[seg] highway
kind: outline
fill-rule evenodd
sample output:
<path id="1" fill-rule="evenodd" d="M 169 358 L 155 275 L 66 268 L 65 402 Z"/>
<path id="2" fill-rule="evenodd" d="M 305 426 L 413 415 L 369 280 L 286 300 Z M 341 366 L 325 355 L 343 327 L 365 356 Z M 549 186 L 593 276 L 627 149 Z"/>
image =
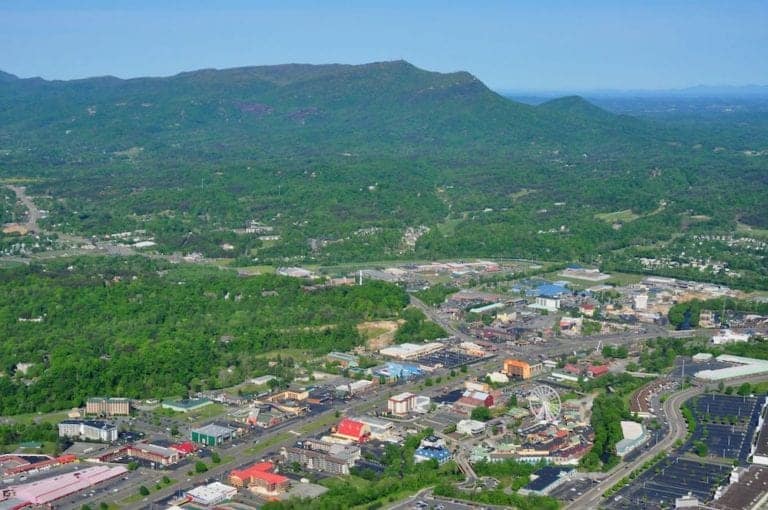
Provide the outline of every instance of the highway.
<path id="1" fill-rule="evenodd" d="M 608 473 L 609 475 L 567 506 L 568 509 L 579 510 L 594 509 L 598 508 L 602 500 L 602 494 L 624 477 L 660 452 L 669 450 L 677 440 L 685 439 L 687 432 L 687 426 L 680 411 L 682 404 L 690 398 L 703 392 L 703 387 L 694 386 L 674 394 L 665 401 L 663 407 L 664 413 L 669 419 L 669 431 L 667 436 L 661 441 L 630 463 L 621 463 Z"/>
<path id="2" fill-rule="evenodd" d="M 684 402 L 696 395 L 703 393 L 705 386 L 693 386 L 671 395 L 663 404 L 664 415 L 668 418 L 669 430 L 665 438 L 630 463 L 621 463 L 609 472 L 606 477 L 579 497 L 566 506 L 569 510 L 590 510 L 598 508 L 602 502 L 602 494 L 624 477 L 628 475 L 648 460 L 662 451 L 670 451 L 676 441 L 685 439 L 687 435 L 687 426 L 681 412 L 681 408 Z M 735 379 L 728 381 L 728 385 L 735 385 L 747 382 L 757 382 L 768 380 L 768 375 L 761 375 Z"/>
<path id="3" fill-rule="evenodd" d="M 18 200 L 28 209 L 28 219 L 24 226 L 30 232 L 38 232 L 39 228 L 37 222 L 40 217 L 40 213 L 39 210 L 34 203 L 26 194 L 26 188 L 22 186 L 7 185 L 6 187 L 15 193 Z"/>
<path id="4" fill-rule="evenodd" d="M 384 408 L 391 393 L 410 391 L 433 396 L 440 392 L 441 386 L 435 386 L 421 390 L 417 389 L 423 384 L 423 379 L 396 386 L 382 385 L 362 399 L 356 399 L 352 403 L 337 401 L 334 407 L 318 414 L 312 414 L 280 424 L 239 445 L 217 449 L 222 458 L 233 457 L 229 461 L 216 466 L 209 463 L 209 469 L 206 473 L 187 476 L 190 465 L 186 465 L 178 470 L 156 471 L 141 469 L 142 472 L 150 471 L 152 478 L 160 478 L 164 475 L 177 479 L 177 483 L 152 493 L 146 500 L 119 506 L 126 510 L 137 510 L 150 507 L 154 503 L 165 499 L 212 478 L 223 480 L 231 470 L 249 462 L 255 462 L 269 452 L 278 452 L 281 447 L 294 445 L 299 436 L 288 431 L 301 432 L 301 436 L 310 436 L 322 430 L 323 426 L 316 427 L 310 430 L 313 422 L 321 420 L 338 410 L 344 415 L 351 416 L 361 415 L 376 409 Z M 107 494 L 88 502 L 93 506 L 102 502 L 119 504 L 123 500 L 137 493 L 139 487 L 143 482 L 146 486 L 146 477 L 137 477 L 122 485 L 117 493 Z M 469 366 L 467 376 L 480 375 L 499 363 L 495 357 Z M 286 433 L 290 436 L 259 449 L 259 444 Z M 432 377 L 446 374 L 448 370 L 443 369 L 433 373 Z M 453 382 L 460 383 L 458 378 Z"/>

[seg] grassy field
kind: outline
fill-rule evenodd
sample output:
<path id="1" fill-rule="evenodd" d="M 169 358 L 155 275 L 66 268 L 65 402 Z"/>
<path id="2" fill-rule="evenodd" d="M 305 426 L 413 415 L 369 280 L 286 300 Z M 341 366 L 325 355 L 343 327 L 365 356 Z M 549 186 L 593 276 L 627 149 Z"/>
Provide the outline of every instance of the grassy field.
<path id="1" fill-rule="evenodd" d="M 256 454 L 264 451 L 270 448 L 275 445 L 286 441 L 297 436 L 295 436 L 289 432 L 283 432 L 271 437 L 265 441 L 259 442 L 245 450 L 247 454 Z"/>
<path id="2" fill-rule="evenodd" d="M 292 349 L 284 349 L 269 351 L 258 354 L 254 357 L 263 358 L 273 358 L 279 355 L 283 358 L 290 357 L 300 362 L 309 360 L 315 357 L 311 352 L 303 349 L 294 348 Z"/>
<path id="3" fill-rule="evenodd" d="M 618 211 L 607 213 L 600 213 L 594 214 L 595 218 L 599 219 L 608 223 L 621 222 L 627 223 L 635 220 L 641 217 L 640 215 L 636 214 L 630 209 Z"/>
<path id="4" fill-rule="evenodd" d="M 327 428 L 331 426 L 331 424 L 335 423 L 341 419 L 337 418 L 334 413 L 329 413 L 329 414 L 319 419 L 313 421 L 299 428 L 298 432 L 305 434 L 316 431 L 322 428 Z"/>
<path id="5" fill-rule="evenodd" d="M 745 224 L 741 223 L 737 223 L 737 232 L 750 235 L 756 237 L 764 238 L 768 238 L 768 229 L 763 229 L 755 228 Z"/>
<path id="6" fill-rule="evenodd" d="M 61 411 L 56 411 L 48 413 L 32 413 L 16 415 L 8 417 L 3 417 L 3 419 L 7 419 L 17 423 L 23 423 L 27 424 L 32 423 L 39 423 L 46 422 L 57 423 L 68 418 L 69 410 L 65 410 Z"/>
<path id="7" fill-rule="evenodd" d="M 190 412 L 186 414 L 191 417 L 195 420 L 203 421 L 209 419 L 225 414 L 228 408 L 222 404 L 214 403 L 201 408 L 201 409 Z"/>

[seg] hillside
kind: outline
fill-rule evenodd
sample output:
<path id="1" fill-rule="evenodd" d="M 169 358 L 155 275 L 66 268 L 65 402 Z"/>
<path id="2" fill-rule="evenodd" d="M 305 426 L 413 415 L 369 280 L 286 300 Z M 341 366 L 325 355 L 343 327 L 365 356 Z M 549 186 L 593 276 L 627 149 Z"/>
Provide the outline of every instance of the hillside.
<path id="1" fill-rule="evenodd" d="M 36 178 L 29 190 L 50 214 L 48 224 L 60 230 L 91 234 L 144 229 L 157 239 L 160 249 L 239 258 L 240 262 L 302 260 L 329 261 L 392 258 L 413 253 L 423 257 L 466 255 L 585 259 L 599 252 L 669 237 L 680 229 L 685 215 L 709 218 L 685 229 L 729 229 L 739 220 L 756 227 L 767 227 L 765 157 L 746 157 L 745 151 L 766 149 L 748 146 L 737 124 L 710 132 L 611 114 L 578 97 L 561 98 L 533 107 L 498 96 L 470 73 L 432 73 L 400 61 L 358 65 L 286 65 L 186 72 L 172 77 L 124 79 L 105 77 L 68 81 L 22 79 L 0 73 L 0 178 Z M 279 240 L 266 242 L 231 232 L 253 219 L 272 227 Z M 618 226 L 596 218 L 597 214 L 631 209 L 638 219 Z M 406 227 L 428 226 L 431 230 L 413 247 L 402 241 Z"/>

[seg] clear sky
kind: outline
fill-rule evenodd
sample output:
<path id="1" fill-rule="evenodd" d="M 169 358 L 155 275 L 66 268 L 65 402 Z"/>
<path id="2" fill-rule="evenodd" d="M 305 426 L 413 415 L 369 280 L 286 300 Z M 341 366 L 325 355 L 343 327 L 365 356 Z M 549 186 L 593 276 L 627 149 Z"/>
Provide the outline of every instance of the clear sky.
<path id="1" fill-rule="evenodd" d="M 187 70 L 294 62 L 317 63 L 352 63 L 404 59 L 420 67 L 438 71 L 468 70 L 495 89 L 532 90 L 650 89 L 710 85 L 768 84 L 768 0 L 581 0 L 567 1 L 545 0 L 470 1 L 432 0 L 345 1 L 201 0 L 164 1 L 160 0 L 0 0 L 0 69 L 24 77 L 67 79 L 109 74 L 122 77 L 168 75 Z"/>

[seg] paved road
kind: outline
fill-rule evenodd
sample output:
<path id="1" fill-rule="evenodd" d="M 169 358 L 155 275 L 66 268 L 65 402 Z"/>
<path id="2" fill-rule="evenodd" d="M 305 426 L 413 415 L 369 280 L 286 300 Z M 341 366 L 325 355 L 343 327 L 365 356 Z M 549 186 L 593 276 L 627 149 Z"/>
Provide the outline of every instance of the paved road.
<path id="1" fill-rule="evenodd" d="M 602 502 L 602 494 L 624 477 L 629 475 L 632 471 L 657 454 L 662 451 L 670 451 L 676 441 L 684 439 L 687 434 L 687 426 L 682 415 L 681 408 L 684 402 L 698 394 L 703 393 L 705 386 L 701 385 L 687 388 L 670 396 L 664 403 L 662 408 L 665 415 L 668 419 L 669 429 L 667 436 L 633 461 L 629 463 L 619 463 L 603 480 L 565 507 L 571 510 L 590 510 L 598 508 Z M 730 385 L 739 384 L 745 382 L 756 382 L 768 380 L 768 376 L 763 375 L 734 379 L 726 382 Z"/>
<path id="2" fill-rule="evenodd" d="M 39 228 L 37 222 L 40 218 L 40 214 L 39 210 L 32 200 L 26 195 L 26 188 L 22 186 L 7 185 L 6 187 L 11 190 L 16 194 L 17 198 L 28 210 L 28 219 L 24 227 L 30 232 L 38 232 Z"/>
<path id="3" fill-rule="evenodd" d="M 427 318 L 439 325 L 449 334 L 455 336 L 463 341 L 473 342 L 477 339 L 462 332 L 452 324 L 452 322 L 448 320 L 438 313 L 435 308 L 427 305 L 422 301 L 410 293 L 410 304 L 419 309 L 424 313 Z"/>
<path id="4" fill-rule="evenodd" d="M 566 507 L 574 510 L 595 509 L 602 503 L 602 494 L 624 477 L 629 475 L 632 471 L 660 452 L 669 450 L 677 440 L 683 440 L 687 433 L 687 427 L 680 410 L 683 403 L 690 398 L 703 392 L 703 387 L 694 386 L 674 394 L 664 402 L 664 413 L 669 419 L 669 431 L 667 436 L 653 447 L 639 456 L 632 463 L 621 463 L 608 474 L 609 475 Z"/>

